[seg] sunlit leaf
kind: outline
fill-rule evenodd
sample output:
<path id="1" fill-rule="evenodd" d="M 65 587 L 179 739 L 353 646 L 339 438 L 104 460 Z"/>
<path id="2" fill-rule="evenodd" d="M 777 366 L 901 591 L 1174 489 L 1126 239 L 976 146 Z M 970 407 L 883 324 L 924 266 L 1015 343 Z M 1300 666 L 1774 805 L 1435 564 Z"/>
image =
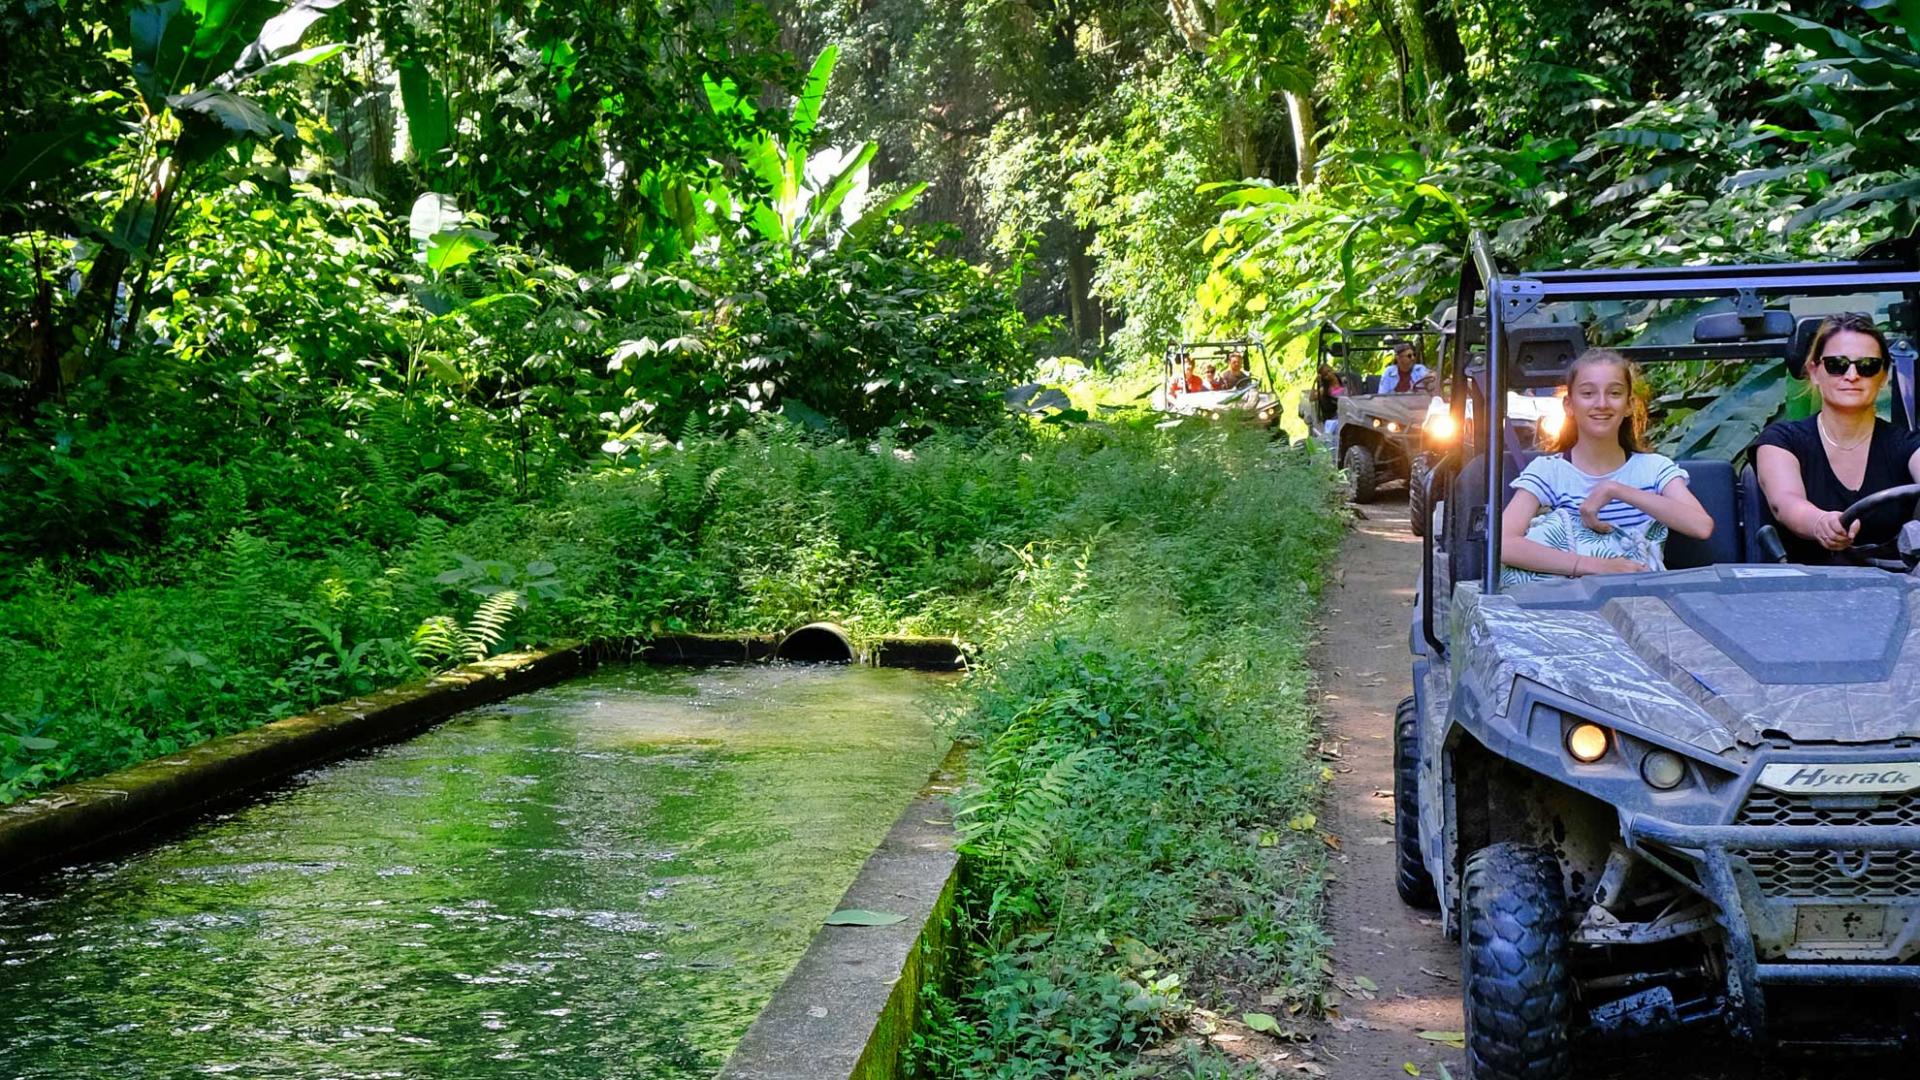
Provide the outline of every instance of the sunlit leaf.
<path id="1" fill-rule="evenodd" d="M 1248 1012 L 1242 1014 L 1241 1021 L 1249 1030 L 1269 1034 L 1282 1034 L 1284 1030 L 1277 1018 L 1270 1014 L 1261 1012 Z"/>
<path id="2" fill-rule="evenodd" d="M 423 245 L 429 242 L 435 235 L 464 226 L 465 219 L 453 195 L 429 192 L 419 196 L 412 206 L 409 217 L 409 233 L 415 243 Z"/>
<path id="3" fill-rule="evenodd" d="M 437 274 L 443 274 L 465 263 L 494 240 L 497 236 L 490 231 L 471 227 L 462 227 L 436 233 L 428 239 L 422 254 L 424 263 Z"/>
<path id="4" fill-rule="evenodd" d="M 860 926 L 865 927 L 894 925 L 905 920 L 905 915 L 856 908 L 836 910 L 823 921 L 826 926 Z"/>

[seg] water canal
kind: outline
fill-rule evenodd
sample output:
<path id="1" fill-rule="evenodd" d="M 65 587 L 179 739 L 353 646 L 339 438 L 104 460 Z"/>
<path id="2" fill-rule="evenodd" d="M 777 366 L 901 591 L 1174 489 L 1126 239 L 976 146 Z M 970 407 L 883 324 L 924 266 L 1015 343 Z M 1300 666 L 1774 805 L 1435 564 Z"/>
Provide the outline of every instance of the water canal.
<path id="1" fill-rule="evenodd" d="M 465 714 L 415 739 L 304 776 L 274 797 L 210 820 L 177 839 L 134 855 L 58 872 L 0 900 L 0 1076 L 26 1078 L 148 1078 L 227 1074 L 252 1078 L 495 1077 L 711 1077 L 945 749 L 933 724 L 934 689 L 927 677 L 894 670 L 774 665 L 708 669 L 620 668 Z"/>

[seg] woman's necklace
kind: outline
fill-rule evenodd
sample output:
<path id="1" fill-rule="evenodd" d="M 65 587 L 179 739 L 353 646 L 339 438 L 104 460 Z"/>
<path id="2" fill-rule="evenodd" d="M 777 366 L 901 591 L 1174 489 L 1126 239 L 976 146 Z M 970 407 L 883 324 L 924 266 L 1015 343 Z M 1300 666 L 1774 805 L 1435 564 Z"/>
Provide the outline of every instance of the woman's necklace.
<path id="1" fill-rule="evenodd" d="M 1870 440 L 1874 431 L 1870 428 L 1866 434 L 1851 444 L 1843 444 L 1828 434 L 1821 415 L 1816 413 L 1816 427 L 1827 444 L 1837 450 L 1844 452 L 1855 450 Z"/>

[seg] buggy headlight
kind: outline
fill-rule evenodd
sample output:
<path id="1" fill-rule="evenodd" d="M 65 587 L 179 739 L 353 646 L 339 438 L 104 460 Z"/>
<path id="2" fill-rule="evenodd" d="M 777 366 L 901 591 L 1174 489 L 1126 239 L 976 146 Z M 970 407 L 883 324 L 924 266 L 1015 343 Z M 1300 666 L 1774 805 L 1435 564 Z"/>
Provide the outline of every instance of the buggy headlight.
<path id="1" fill-rule="evenodd" d="M 1664 791 L 1678 787 L 1687 777 L 1684 759 L 1670 751 L 1657 749 L 1648 753 L 1642 760 L 1640 769 L 1643 779 L 1652 787 Z"/>
<path id="2" fill-rule="evenodd" d="M 1596 762 L 1605 756 L 1611 743 L 1608 731 L 1599 725 L 1588 722 L 1580 722 L 1573 725 L 1566 734 L 1565 743 L 1568 753 L 1577 761 L 1588 764 Z"/>
<path id="3" fill-rule="evenodd" d="M 1543 443 L 1558 438 L 1566 420 L 1564 406 L 1556 399 L 1543 399 L 1540 415 L 1536 423 L 1536 429 L 1541 437 L 1535 441 Z"/>
<path id="4" fill-rule="evenodd" d="M 1457 424 L 1446 402 L 1439 398 L 1433 398 L 1422 422 L 1422 427 L 1427 440 L 1437 445 L 1443 445 L 1451 442 L 1457 433 Z"/>

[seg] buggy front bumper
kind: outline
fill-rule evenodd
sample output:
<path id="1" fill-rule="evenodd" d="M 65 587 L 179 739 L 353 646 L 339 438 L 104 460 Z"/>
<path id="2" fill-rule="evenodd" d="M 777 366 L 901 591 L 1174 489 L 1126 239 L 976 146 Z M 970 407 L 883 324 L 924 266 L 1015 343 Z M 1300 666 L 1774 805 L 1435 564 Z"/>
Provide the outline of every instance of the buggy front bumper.
<path id="1" fill-rule="evenodd" d="M 1622 810 L 1622 835 L 1628 847 L 1644 855 L 1678 854 L 1695 864 L 1700 889 L 1712 903 L 1725 937 L 1728 1002 L 1735 1033 L 1761 1038 L 1766 1028 L 1765 986 L 1920 986 L 1920 963 L 1822 961 L 1818 962 L 1761 961 L 1756 942 L 1754 920 L 1773 917 L 1775 905 L 1758 890 L 1751 873 L 1743 873 L 1749 854 L 1777 852 L 1814 853 L 1832 859 L 1844 877 L 1865 877 L 1877 858 L 1891 858 L 1909 866 L 1920 859 L 1920 826 L 1687 825 Z M 1875 897 L 1867 903 L 1886 903 L 1903 908 L 1916 906 L 1916 900 Z M 1843 892 L 1829 899 L 1844 905 L 1852 900 Z M 1664 850 L 1649 852 L 1649 844 Z"/>

